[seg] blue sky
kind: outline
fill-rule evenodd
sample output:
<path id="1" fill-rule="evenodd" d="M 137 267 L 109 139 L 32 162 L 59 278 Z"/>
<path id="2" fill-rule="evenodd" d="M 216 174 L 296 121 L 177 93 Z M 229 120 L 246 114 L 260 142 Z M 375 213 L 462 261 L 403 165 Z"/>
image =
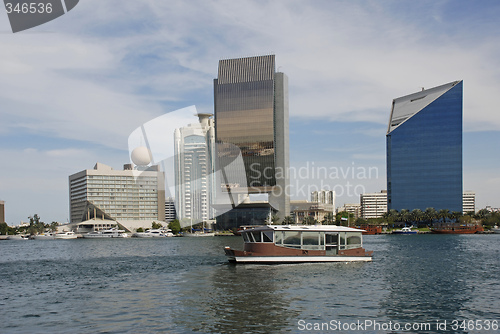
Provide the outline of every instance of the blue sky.
<path id="1" fill-rule="evenodd" d="M 219 59 L 274 53 L 278 69 L 288 74 L 290 87 L 290 146 L 291 166 L 297 169 L 307 165 L 342 168 L 378 168 L 378 176 L 363 180 L 344 178 L 327 180 L 331 188 L 353 182 L 369 192 L 385 189 L 385 137 L 392 99 L 456 80 L 464 80 L 464 190 L 476 190 L 478 209 L 487 205 L 500 206 L 500 185 L 498 147 L 500 140 L 500 116 L 497 99 L 500 91 L 500 4 L 495 1 L 280 1 L 216 1 L 82 0 L 71 12 L 51 22 L 24 32 L 12 34 L 6 14 L 0 14 L 0 199 L 6 202 L 7 223 L 16 224 L 37 212 L 46 221 L 66 221 L 68 216 L 68 175 L 91 167 L 98 161 L 119 169 L 129 161 L 127 139 L 130 133 L 140 125 L 167 112 L 195 104 L 199 112 L 213 112 L 213 84 Z M 343 195 L 337 198 L 337 205 L 359 201 L 359 197 Z M 300 182 L 317 185 L 320 180 L 309 179 Z"/>

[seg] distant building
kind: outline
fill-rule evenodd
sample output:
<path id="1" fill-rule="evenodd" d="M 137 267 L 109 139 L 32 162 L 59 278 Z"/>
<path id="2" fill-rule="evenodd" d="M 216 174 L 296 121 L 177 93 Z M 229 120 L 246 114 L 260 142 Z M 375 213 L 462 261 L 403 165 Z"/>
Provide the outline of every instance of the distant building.
<path id="1" fill-rule="evenodd" d="M 310 202 L 303 200 L 294 200 L 290 202 L 290 204 L 292 213 L 296 224 L 302 224 L 305 218 L 310 217 L 314 219 L 319 223 L 321 223 L 326 215 L 330 213 L 333 214 L 334 207 L 330 204 L 326 204 L 315 202 Z"/>
<path id="2" fill-rule="evenodd" d="M 467 191 L 463 193 L 463 212 L 464 214 L 470 212 L 475 212 L 475 192 L 469 191 Z"/>
<path id="3" fill-rule="evenodd" d="M 215 211 L 212 206 L 214 201 L 215 193 L 214 177 L 215 163 L 213 157 L 215 149 L 215 137 L 214 120 L 210 118 L 213 114 L 198 114 L 199 119 L 199 123 L 176 129 L 174 134 L 175 156 L 174 160 L 175 166 L 175 204 L 177 216 L 180 220 L 187 219 L 194 223 L 207 221 L 215 216 Z"/>
<path id="4" fill-rule="evenodd" d="M 174 198 L 168 197 L 165 201 L 165 220 L 166 222 L 170 222 L 176 219 L 176 215 L 175 202 Z"/>
<path id="5" fill-rule="evenodd" d="M 0 201 L 0 223 L 4 223 L 5 221 L 5 203 L 4 201 Z"/>
<path id="6" fill-rule="evenodd" d="M 245 186 L 239 185 L 239 190 L 251 194 L 261 193 L 268 194 L 269 203 L 281 220 L 290 213 L 290 203 L 288 191 L 289 177 L 289 137 L 288 78 L 284 73 L 276 72 L 275 55 L 260 56 L 232 59 L 224 59 L 219 61 L 218 76 L 214 81 L 214 102 L 216 137 L 217 144 L 222 143 L 236 146 L 241 152 L 243 164 L 237 173 L 246 177 Z M 225 166 L 233 156 L 224 150 L 223 145 L 219 145 L 218 151 L 220 164 Z M 236 223 L 246 225 L 246 221 L 242 220 Z"/>
<path id="7" fill-rule="evenodd" d="M 331 205 L 335 208 L 335 191 L 327 190 L 321 190 L 319 191 L 313 191 L 311 194 L 311 202 L 317 202 L 323 204 L 327 204 Z"/>
<path id="8" fill-rule="evenodd" d="M 351 204 L 344 204 L 344 206 L 337 208 L 337 213 L 343 212 L 347 212 L 354 215 L 354 219 L 359 219 L 357 218 L 361 217 L 361 207 L 359 203 L 355 203 Z"/>
<path id="9" fill-rule="evenodd" d="M 165 204 L 164 173 L 159 171 L 158 166 L 144 167 L 140 170 L 132 169 L 132 165 L 128 164 L 124 166 L 124 170 L 115 170 L 109 166 L 97 162 L 93 169 L 84 170 L 69 176 L 70 214 L 70 222 L 75 224 L 90 220 L 106 220 L 117 221 L 124 226 L 135 227 L 150 227 L 152 221 L 165 221 Z M 102 222 L 106 226 L 110 224 Z"/>
<path id="10" fill-rule="evenodd" d="M 419 209 L 423 211 L 427 208 L 431 207 L 437 210 L 446 209 L 450 211 L 462 211 L 462 199 L 463 195 L 462 184 L 462 123 L 463 101 L 463 81 L 455 81 L 444 85 L 394 99 L 392 103 L 392 109 L 386 137 L 387 151 L 387 183 L 388 209 L 405 210 Z"/>
<path id="11" fill-rule="evenodd" d="M 368 193 L 360 195 L 361 217 L 364 219 L 377 218 L 381 217 L 387 210 L 387 191 L 383 190 L 379 193 Z"/>

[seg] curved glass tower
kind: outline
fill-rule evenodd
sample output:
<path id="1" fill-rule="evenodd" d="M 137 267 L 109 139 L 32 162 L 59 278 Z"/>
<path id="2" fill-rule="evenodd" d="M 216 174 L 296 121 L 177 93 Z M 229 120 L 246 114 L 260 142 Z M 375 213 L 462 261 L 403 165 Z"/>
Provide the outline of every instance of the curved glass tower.
<path id="1" fill-rule="evenodd" d="M 437 210 L 446 209 L 453 211 L 462 211 L 462 125 L 463 103 L 463 81 L 456 81 L 447 84 L 402 97 L 393 100 L 390 120 L 386 137 L 387 151 L 387 177 L 388 209 L 406 210 L 433 208 Z"/>

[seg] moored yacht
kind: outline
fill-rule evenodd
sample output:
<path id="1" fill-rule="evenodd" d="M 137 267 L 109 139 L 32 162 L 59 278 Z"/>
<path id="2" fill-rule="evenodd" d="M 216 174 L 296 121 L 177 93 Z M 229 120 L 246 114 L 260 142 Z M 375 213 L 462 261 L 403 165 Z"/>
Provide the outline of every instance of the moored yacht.
<path id="1" fill-rule="evenodd" d="M 172 230 L 158 229 L 150 229 L 144 232 L 136 232 L 132 234 L 132 237 L 147 238 L 169 237 L 173 237 L 175 235 L 170 231 Z"/>
<path id="2" fill-rule="evenodd" d="M 66 231 L 64 232 L 56 233 L 54 236 L 55 239 L 77 239 L 77 234 L 76 234 L 72 231 Z"/>
<path id="3" fill-rule="evenodd" d="M 362 230 L 347 227 L 330 225 L 266 225 L 244 230 L 241 233 L 244 240 L 244 250 L 235 250 L 225 246 L 225 252 L 230 262 L 243 263 L 285 263 L 318 262 L 339 262 L 372 261 L 372 251 L 366 251 L 362 246 Z"/>
<path id="4" fill-rule="evenodd" d="M 125 233 L 125 230 L 111 229 L 107 229 L 109 230 L 103 230 L 93 231 L 83 235 L 84 238 L 125 238 L 129 236 Z"/>

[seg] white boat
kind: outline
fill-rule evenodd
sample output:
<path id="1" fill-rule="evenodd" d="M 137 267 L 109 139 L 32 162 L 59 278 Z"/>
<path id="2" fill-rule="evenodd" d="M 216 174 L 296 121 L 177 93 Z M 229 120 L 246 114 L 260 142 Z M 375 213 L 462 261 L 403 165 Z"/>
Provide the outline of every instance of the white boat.
<path id="1" fill-rule="evenodd" d="M 42 234 L 35 235 L 34 234 L 33 239 L 38 240 L 53 240 L 55 239 L 55 235 L 52 233 L 44 233 Z"/>
<path id="2" fill-rule="evenodd" d="M 230 262 L 241 263 L 295 263 L 318 262 L 346 262 L 361 261 L 366 262 L 372 260 L 372 251 L 366 251 L 362 246 L 362 234 L 363 230 L 340 226 L 330 225 L 268 225 L 245 230 L 241 232 L 244 242 L 244 250 L 235 250 L 225 246 L 225 252 Z"/>
<path id="3" fill-rule="evenodd" d="M 498 226 L 494 226 L 491 230 L 494 232 L 492 233 L 499 234 L 500 234 L 500 228 Z"/>
<path id="4" fill-rule="evenodd" d="M 64 232 L 56 233 L 54 236 L 55 239 L 75 239 L 77 238 L 77 234 L 76 234 L 72 231 L 67 231 L 69 232 Z"/>
<path id="5" fill-rule="evenodd" d="M 183 236 L 188 237 L 211 237 L 215 236 L 215 232 L 195 232 L 193 233 L 184 233 Z"/>
<path id="6" fill-rule="evenodd" d="M 132 234 L 132 237 L 147 238 L 172 237 L 175 235 L 170 231 L 172 230 L 158 229 L 151 229 L 144 232 L 136 232 Z"/>
<path id="7" fill-rule="evenodd" d="M 411 230 L 411 227 L 403 227 L 402 229 L 398 230 L 394 230 L 393 229 L 392 234 L 417 234 L 417 231 Z"/>
<path id="8" fill-rule="evenodd" d="M 110 230 L 103 230 L 93 231 L 83 235 L 83 238 L 124 238 L 128 237 L 128 233 L 127 235 L 124 230 L 112 229 L 108 229 Z"/>
<path id="9" fill-rule="evenodd" d="M 29 236 L 25 235 L 22 235 L 19 234 L 15 235 L 10 235 L 8 236 L 8 240 L 29 240 Z"/>

